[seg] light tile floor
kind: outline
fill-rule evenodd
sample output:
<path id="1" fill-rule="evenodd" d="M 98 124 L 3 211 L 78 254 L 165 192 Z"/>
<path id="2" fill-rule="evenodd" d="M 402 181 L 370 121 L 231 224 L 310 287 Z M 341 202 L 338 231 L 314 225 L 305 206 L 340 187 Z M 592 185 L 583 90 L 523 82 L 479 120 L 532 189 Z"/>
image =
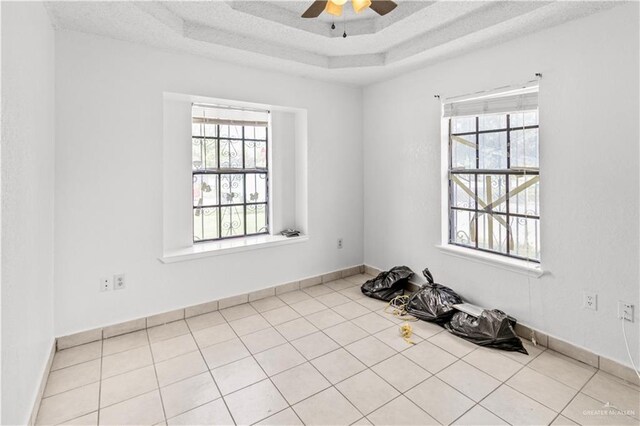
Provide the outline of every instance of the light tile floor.
<path id="1" fill-rule="evenodd" d="M 530 356 L 477 347 L 427 322 L 412 322 L 415 345 L 408 345 L 399 335 L 400 320 L 384 313 L 385 303 L 364 297 L 357 287 L 369 277 L 360 275 L 144 330 L 57 352 L 36 423 L 41 424 L 108 425 L 135 424 L 257 424 L 284 425 L 307 424 L 332 425 L 344 424 L 415 425 L 444 424 L 474 425 L 523 424 L 639 424 L 640 388 L 547 349 L 526 345 Z"/>

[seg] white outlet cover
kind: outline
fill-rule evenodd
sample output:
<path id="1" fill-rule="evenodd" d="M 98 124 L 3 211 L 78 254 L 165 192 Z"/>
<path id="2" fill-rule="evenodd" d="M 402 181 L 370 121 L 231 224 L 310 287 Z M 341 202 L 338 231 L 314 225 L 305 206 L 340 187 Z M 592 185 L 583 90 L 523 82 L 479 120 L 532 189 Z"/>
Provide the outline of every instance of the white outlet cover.
<path id="1" fill-rule="evenodd" d="M 113 281 L 109 278 L 101 278 L 99 282 L 99 288 L 101 292 L 111 291 L 113 288 Z"/>
<path id="2" fill-rule="evenodd" d="M 597 294 L 592 292 L 584 292 L 583 295 L 583 308 L 591 310 L 597 310 Z"/>
<path id="3" fill-rule="evenodd" d="M 114 288 L 116 290 L 120 290 L 125 288 L 126 287 L 126 283 L 124 274 L 118 274 L 113 276 L 114 280 L 113 278 Z"/>
<path id="4" fill-rule="evenodd" d="M 634 305 L 630 303 L 621 301 L 619 301 L 618 304 L 618 318 L 621 319 L 631 322 L 635 321 L 634 320 Z"/>

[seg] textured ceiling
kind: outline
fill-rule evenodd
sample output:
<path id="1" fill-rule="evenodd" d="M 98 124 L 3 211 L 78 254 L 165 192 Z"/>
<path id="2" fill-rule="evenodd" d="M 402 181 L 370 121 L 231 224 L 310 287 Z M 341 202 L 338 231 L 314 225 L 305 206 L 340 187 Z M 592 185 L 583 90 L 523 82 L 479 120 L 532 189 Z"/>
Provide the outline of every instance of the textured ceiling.
<path id="1" fill-rule="evenodd" d="M 345 15 L 335 21 L 337 28 L 331 31 L 332 15 L 323 14 L 319 19 L 303 19 L 299 17 L 312 1 L 231 1 L 101 2 L 47 2 L 56 28 L 99 34 L 117 39 L 142 43 L 166 49 L 177 50 L 256 67 L 279 70 L 320 79 L 359 84 L 368 84 L 420 66 L 524 35 L 614 6 L 616 2 L 548 1 L 419 1 L 397 0 L 398 7 L 383 18 L 370 10 L 355 14 L 347 3 Z M 346 39 L 341 36 L 344 29 L 349 34 Z"/>

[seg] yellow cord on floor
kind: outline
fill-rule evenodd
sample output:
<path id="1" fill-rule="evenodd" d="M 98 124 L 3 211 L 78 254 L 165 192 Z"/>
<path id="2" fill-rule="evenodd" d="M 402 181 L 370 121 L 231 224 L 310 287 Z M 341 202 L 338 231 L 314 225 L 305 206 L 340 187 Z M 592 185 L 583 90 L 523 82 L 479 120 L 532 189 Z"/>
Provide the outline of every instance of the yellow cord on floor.
<path id="1" fill-rule="evenodd" d="M 406 306 L 410 296 L 406 295 L 400 295 L 402 296 L 397 296 L 390 301 L 383 311 L 405 321 L 417 321 L 418 319 L 408 314 L 406 310 Z M 400 333 L 404 340 L 409 344 L 416 344 L 411 340 L 412 330 L 411 325 L 407 322 L 400 326 Z"/>

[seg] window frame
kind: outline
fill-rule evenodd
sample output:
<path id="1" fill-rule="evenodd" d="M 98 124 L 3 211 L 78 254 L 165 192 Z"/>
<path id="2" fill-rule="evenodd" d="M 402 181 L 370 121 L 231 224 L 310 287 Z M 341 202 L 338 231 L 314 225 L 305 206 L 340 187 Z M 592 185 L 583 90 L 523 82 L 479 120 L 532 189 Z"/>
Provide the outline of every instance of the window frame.
<path id="1" fill-rule="evenodd" d="M 510 212 L 510 199 L 516 194 L 510 194 L 510 176 L 538 176 L 535 183 L 539 183 L 540 170 L 539 157 L 539 130 L 540 126 L 538 114 L 538 124 L 525 126 L 511 127 L 511 115 L 520 113 L 524 111 L 515 111 L 499 114 L 493 113 L 473 115 L 475 122 L 475 130 L 471 132 L 452 133 L 452 122 L 457 116 L 446 117 L 447 127 L 447 171 L 446 175 L 447 183 L 447 244 L 454 246 L 523 261 L 531 262 L 539 265 L 541 262 L 540 258 L 527 257 L 511 253 L 510 240 L 512 232 L 509 219 L 534 219 L 538 221 L 538 234 L 541 230 L 539 226 L 542 214 L 535 215 Z M 479 246 L 479 239 L 477 234 L 473 245 L 467 245 L 456 242 L 454 224 L 456 211 L 466 211 L 474 214 L 476 221 L 476 234 L 479 227 L 477 224 L 480 217 L 484 214 L 502 217 L 506 224 L 506 252 L 487 249 Z M 523 139 L 525 138 L 524 131 L 534 129 L 538 130 L 538 168 L 511 168 L 511 131 L 523 130 Z M 480 169 L 480 135 L 506 133 L 506 169 Z M 478 192 L 478 176 L 485 175 L 505 175 L 504 212 L 496 212 L 492 209 L 486 210 L 480 207 Z M 453 136 L 470 136 L 475 135 L 475 168 L 453 168 Z M 453 205 L 455 186 L 453 178 L 456 175 L 475 175 L 474 208 L 457 207 Z M 487 130 L 480 130 L 479 122 L 482 115 L 506 115 L 506 127 Z M 541 248 L 538 244 L 538 253 L 541 258 Z M 538 195 L 538 209 L 540 206 L 540 199 Z M 540 242 L 540 233 L 537 238 Z"/>
<path id="2" fill-rule="evenodd" d="M 192 195 L 192 243 L 196 244 L 234 239 L 238 239 L 262 235 L 270 235 L 270 183 L 271 177 L 269 157 L 270 129 L 270 119 L 265 127 L 265 139 L 245 138 L 245 126 L 255 126 L 255 122 L 235 120 L 234 126 L 242 126 L 242 138 L 226 136 L 222 137 L 220 133 L 221 124 L 215 124 L 216 128 L 215 136 L 206 136 L 203 131 L 201 136 L 195 136 L 192 131 L 191 138 L 191 144 L 196 139 L 203 141 L 211 140 L 215 141 L 217 167 L 197 170 L 193 168 L 193 153 L 191 159 L 192 187 L 196 181 L 197 176 L 217 175 L 217 204 L 195 205 Z M 195 240 L 195 212 L 198 208 L 203 215 L 203 209 L 218 209 L 217 227 L 219 238 L 206 238 Z M 222 204 L 222 191 L 221 184 L 223 175 L 241 175 L 243 188 L 243 203 Z M 221 141 L 240 141 L 242 145 L 242 168 L 220 168 L 220 161 Z M 238 235 L 223 236 L 222 223 L 222 208 L 243 207 L 243 233 Z M 246 168 L 245 158 L 246 142 L 260 142 L 265 144 L 265 167 Z M 258 175 L 265 174 L 265 200 L 258 202 L 247 202 L 247 176 L 252 174 Z M 264 206 L 265 214 L 265 224 L 263 232 L 247 233 L 247 209 L 253 205 L 257 210 L 258 206 Z M 202 223 L 202 236 L 204 237 L 204 224 Z M 270 111 L 260 111 L 266 113 L 270 115 Z M 204 152 L 201 151 L 201 157 L 204 158 Z M 192 112 L 191 117 L 192 123 L 194 118 Z M 197 106 L 203 107 L 203 105 L 192 104 Z"/>

